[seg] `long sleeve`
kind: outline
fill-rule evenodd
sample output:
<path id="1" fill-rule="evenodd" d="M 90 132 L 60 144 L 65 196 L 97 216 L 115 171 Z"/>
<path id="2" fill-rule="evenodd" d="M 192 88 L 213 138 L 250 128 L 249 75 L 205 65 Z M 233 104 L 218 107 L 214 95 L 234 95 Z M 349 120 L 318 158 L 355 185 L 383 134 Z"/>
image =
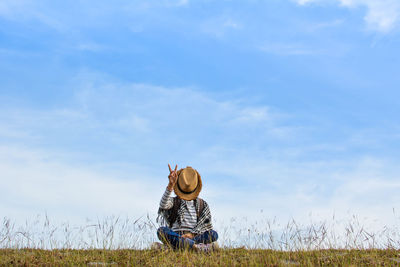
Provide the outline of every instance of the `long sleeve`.
<path id="1" fill-rule="evenodd" d="M 173 206 L 173 198 L 171 197 L 172 191 L 169 191 L 167 187 L 161 199 L 160 204 L 160 208 L 166 210 L 171 209 Z"/>

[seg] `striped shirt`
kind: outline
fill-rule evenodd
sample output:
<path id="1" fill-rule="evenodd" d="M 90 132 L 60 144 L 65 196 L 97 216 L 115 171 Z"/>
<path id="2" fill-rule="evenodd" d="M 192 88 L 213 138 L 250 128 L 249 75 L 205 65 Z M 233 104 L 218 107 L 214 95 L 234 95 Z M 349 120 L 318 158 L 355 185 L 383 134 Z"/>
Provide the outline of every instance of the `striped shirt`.
<path id="1" fill-rule="evenodd" d="M 182 220 L 180 225 L 179 225 L 176 220 L 172 226 L 172 230 L 175 231 L 192 231 L 195 227 L 197 223 L 197 214 L 193 199 L 189 201 L 185 200 L 182 200 L 183 209 L 183 213 Z M 161 199 L 160 204 L 160 208 L 166 210 L 171 209 L 173 206 L 173 199 L 171 196 L 173 191 L 169 191 L 167 187 Z"/>

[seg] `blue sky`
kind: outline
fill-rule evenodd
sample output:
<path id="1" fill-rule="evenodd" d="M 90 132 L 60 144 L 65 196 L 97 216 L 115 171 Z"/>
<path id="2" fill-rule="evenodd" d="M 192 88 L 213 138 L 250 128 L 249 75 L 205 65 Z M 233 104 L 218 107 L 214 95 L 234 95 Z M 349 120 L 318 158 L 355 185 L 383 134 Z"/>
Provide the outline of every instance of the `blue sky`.
<path id="1" fill-rule="evenodd" d="M 73 221 L 110 214 L 136 216 L 156 212 L 159 200 L 167 183 L 168 163 L 195 167 L 202 175 L 204 185 L 202 195 L 210 204 L 214 218 L 219 221 L 241 216 L 250 218 L 275 217 L 285 220 L 292 217 L 305 222 L 311 212 L 317 218 L 330 218 L 334 213 L 343 216 L 356 214 L 385 225 L 393 222 L 393 209 L 400 208 L 399 150 L 400 146 L 399 92 L 400 76 L 400 4 L 397 0 L 199 1 L 95 1 L 49 1 L 5 0 L 0 3 L 0 167 L 1 177 L 0 214 L 21 220 L 45 212 L 55 218 Z"/>

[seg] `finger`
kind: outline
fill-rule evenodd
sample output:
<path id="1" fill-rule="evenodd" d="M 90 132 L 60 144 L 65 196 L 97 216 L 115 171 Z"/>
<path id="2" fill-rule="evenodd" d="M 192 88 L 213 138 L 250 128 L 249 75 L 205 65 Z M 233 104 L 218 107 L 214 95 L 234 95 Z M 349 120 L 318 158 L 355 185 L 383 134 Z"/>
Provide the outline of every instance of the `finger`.
<path id="1" fill-rule="evenodd" d="M 177 170 L 177 166 L 176 164 L 175 171 L 176 173 Z"/>
<path id="2" fill-rule="evenodd" d="M 172 171 L 170 164 L 168 164 L 169 170 L 171 173 Z"/>

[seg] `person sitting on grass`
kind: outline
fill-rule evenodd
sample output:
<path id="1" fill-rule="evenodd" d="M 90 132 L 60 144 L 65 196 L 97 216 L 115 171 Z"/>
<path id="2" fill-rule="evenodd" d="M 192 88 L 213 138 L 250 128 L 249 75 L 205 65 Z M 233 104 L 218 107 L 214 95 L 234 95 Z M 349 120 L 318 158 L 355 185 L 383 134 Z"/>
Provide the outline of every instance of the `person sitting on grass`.
<path id="1" fill-rule="evenodd" d="M 217 232 L 213 230 L 211 222 L 211 214 L 207 202 L 200 198 L 198 196 L 202 188 L 202 183 L 200 174 L 196 170 L 191 167 L 187 167 L 177 171 L 177 164 L 173 171 L 168 163 L 170 173 L 168 177 L 169 181 L 168 185 L 161 199 L 158 213 L 157 222 L 164 225 L 157 230 L 157 237 L 163 242 L 164 246 L 171 246 L 173 248 L 190 248 L 195 250 L 208 252 L 216 248 L 215 242 L 218 238 Z M 163 247 L 162 243 L 155 243 L 155 247 L 159 249 Z M 177 197 L 171 197 L 173 189 Z"/>

